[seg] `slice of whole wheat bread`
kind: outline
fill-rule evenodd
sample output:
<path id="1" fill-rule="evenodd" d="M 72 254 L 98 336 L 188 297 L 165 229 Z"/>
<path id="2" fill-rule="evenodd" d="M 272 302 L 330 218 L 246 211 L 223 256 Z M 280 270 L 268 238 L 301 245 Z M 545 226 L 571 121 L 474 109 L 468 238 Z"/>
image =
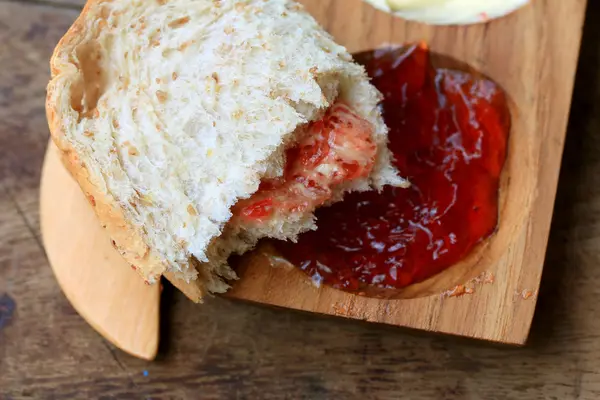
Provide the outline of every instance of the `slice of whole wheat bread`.
<path id="1" fill-rule="evenodd" d="M 196 302 L 207 292 L 224 292 L 235 275 L 225 261 L 231 251 L 241 252 L 250 249 L 259 238 L 222 234 L 232 215 L 231 207 L 257 191 L 262 178 L 282 175 L 285 149 L 295 140 L 296 131 L 310 122 L 320 119 L 335 99 L 342 99 L 374 126 L 373 139 L 379 149 L 372 175 L 339 188 L 339 192 L 378 189 L 387 184 L 405 185 L 392 165 L 387 143 L 387 131 L 378 108 L 381 95 L 369 82 L 364 71 L 297 3 L 286 0 L 111 0 L 90 0 L 77 20 L 58 45 L 51 61 L 52 79 L 48 87 L 47 114 L 52 138 L 62 153 L 64 163 L 76 179 L 120 252 L 150 284 L 164 275 Z M 292 237 L 314 226 L 311 212 L 285 229 L 281 224 L 280 238 Z"/>

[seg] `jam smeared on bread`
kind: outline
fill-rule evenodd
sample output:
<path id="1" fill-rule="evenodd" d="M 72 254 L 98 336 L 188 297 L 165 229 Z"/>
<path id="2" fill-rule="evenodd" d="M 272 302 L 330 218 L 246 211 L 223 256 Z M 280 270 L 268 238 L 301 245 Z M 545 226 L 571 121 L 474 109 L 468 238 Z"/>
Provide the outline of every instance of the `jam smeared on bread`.
<path id="1" fill-rule="evenodd" d="M 297 244 L 278 243 L 278 247 L 285 257 L 312 277 L 315 282 L 323 282 L 345 290 L 359 292 L 369 285 L 384 288 L 401 288 L 424 280 L 460 261 L 496 229 L 498 218 L 498 193 L 501 172 L 505 161 L 510 120 L 505 95 L 495 83 L 461 71 L 434 69 L 430 64 L 427 48 L 415 46 L 404 50 L 379 50 L 365 57 L 365 64 L 375 86 L 386 96 L 383 104 L 384 118 L 390 130 L 390 148 L 394 154 L 396 167 L 408 177 L 412 185 L 410 189 L 386 188 L 381 192 L 352 193 L 344 201 L 316 212 L 318 230 L 301 235 Z"/>
<path id="2" fill-rule="evenodd" d="M 242 223 L 260 223 L 269 218 L 276 218 L 294 213 L 303 213 L 314 210 L 333 198 L 333 189 L 338 188 L 340 184 L 369 176 L 375 162 L 377 147 L 373 140 L 373 125 L 355 113 L 346 103 L 336 102 L 327 112 L 323 119 L 309 124 L 296 145 L 287 151 L 285 171 L 283 177 L 263 181 L 258 192 L 248 199 L 240 202 L 234 208 L 234 215 L 242 220 Z"/>

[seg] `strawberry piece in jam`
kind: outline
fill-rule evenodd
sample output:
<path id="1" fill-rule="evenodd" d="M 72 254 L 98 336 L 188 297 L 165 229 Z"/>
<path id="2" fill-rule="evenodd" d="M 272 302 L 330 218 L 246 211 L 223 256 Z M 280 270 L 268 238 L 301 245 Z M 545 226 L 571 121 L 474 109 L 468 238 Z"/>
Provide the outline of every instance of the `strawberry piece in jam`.
<path id="1" fill-rule="evenodd" d="M 255 202 L 248 206 L 244 207 L 241 211 L 241 215 L 246 218 L 255 219 L 262 219 L 269 216 L 273 211 L 273 200 L 269 198 L 265 198 L 265 199 Z"/>
<path id="2" fill-rule="evenodd" d="M 233 213 L 243 221 L 255 223 L 261 223 L 278 215 L 288 216 L 294 213 L 303 213 L 314 210 L 332 197 L 333 191 L 341 183 L 368 176 L 373 168 L 377 149 L 373 139 L 373 126 L 352 111 L 350 107 L 340 101 L 332 106 L 321 120 L 311 123 L 301 135 L 299 142 L 286 153 L 286 168 L 283 177 L 263 181 L 258 192 L 248 199 L 239 202 L 234 208 Z"/>

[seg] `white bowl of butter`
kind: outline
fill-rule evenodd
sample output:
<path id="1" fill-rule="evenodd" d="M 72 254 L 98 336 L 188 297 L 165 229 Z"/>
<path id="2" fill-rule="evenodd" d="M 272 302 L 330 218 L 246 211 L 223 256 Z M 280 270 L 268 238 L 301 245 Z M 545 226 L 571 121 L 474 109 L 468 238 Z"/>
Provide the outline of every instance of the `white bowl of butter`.
<path id="1" fill-rule="evenodd" d="M 377 8 L 394 14 L 405 19 L 417 21 L 430 24 L 441 25 L 472 24 L 486 22 L 492 19 L 498 18 L 506 15 L 525 5 L 530 0 L 365 0 Z"/>

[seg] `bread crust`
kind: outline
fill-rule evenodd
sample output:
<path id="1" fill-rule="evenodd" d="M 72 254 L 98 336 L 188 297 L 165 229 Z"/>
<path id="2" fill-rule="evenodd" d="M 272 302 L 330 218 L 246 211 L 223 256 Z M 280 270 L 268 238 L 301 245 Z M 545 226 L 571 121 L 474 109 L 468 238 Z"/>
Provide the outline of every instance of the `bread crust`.
<path id="1" fill-rule="evenodd" d="M 110 194 L 105 192 L 90 180 L 90 174 L 85 164 L 79 158 L 76 151 L 64 137 L 66 128 L 59 116 L 58 108 L 59 102 L 55 101 L 58 92 L 65 89 L 65 66 L 74 65 L 68 61 L 69 55 L 82 40 L 82 33 L 85 29 L 85 21 L 90 10 L 97 5 L 107 0 L 89 0 L 86 4 L 80 15 L 60 41 L 55 49 L 50 61 L 52 79 L 47 87 L 46 110 L 47 118 L 52 139 L 60 153 L 61 162 L 78 183 L 92 207 L 102 226 L 108 233 L 115 248 L 127 262 L 131 264 L 145 281 L 150 284 L 156 283 L 162 274 L 194 302 L 200 302 L 205 292 L 204 285 L 199 281 L 188 282 L 175 278 L 174 274 L 167 271 L 167 267 L 160 257 L 145 241 L 141 229 L 128 222 L 121 207 Z M 80 68 L 70 73 L 81 73 Z"/>

